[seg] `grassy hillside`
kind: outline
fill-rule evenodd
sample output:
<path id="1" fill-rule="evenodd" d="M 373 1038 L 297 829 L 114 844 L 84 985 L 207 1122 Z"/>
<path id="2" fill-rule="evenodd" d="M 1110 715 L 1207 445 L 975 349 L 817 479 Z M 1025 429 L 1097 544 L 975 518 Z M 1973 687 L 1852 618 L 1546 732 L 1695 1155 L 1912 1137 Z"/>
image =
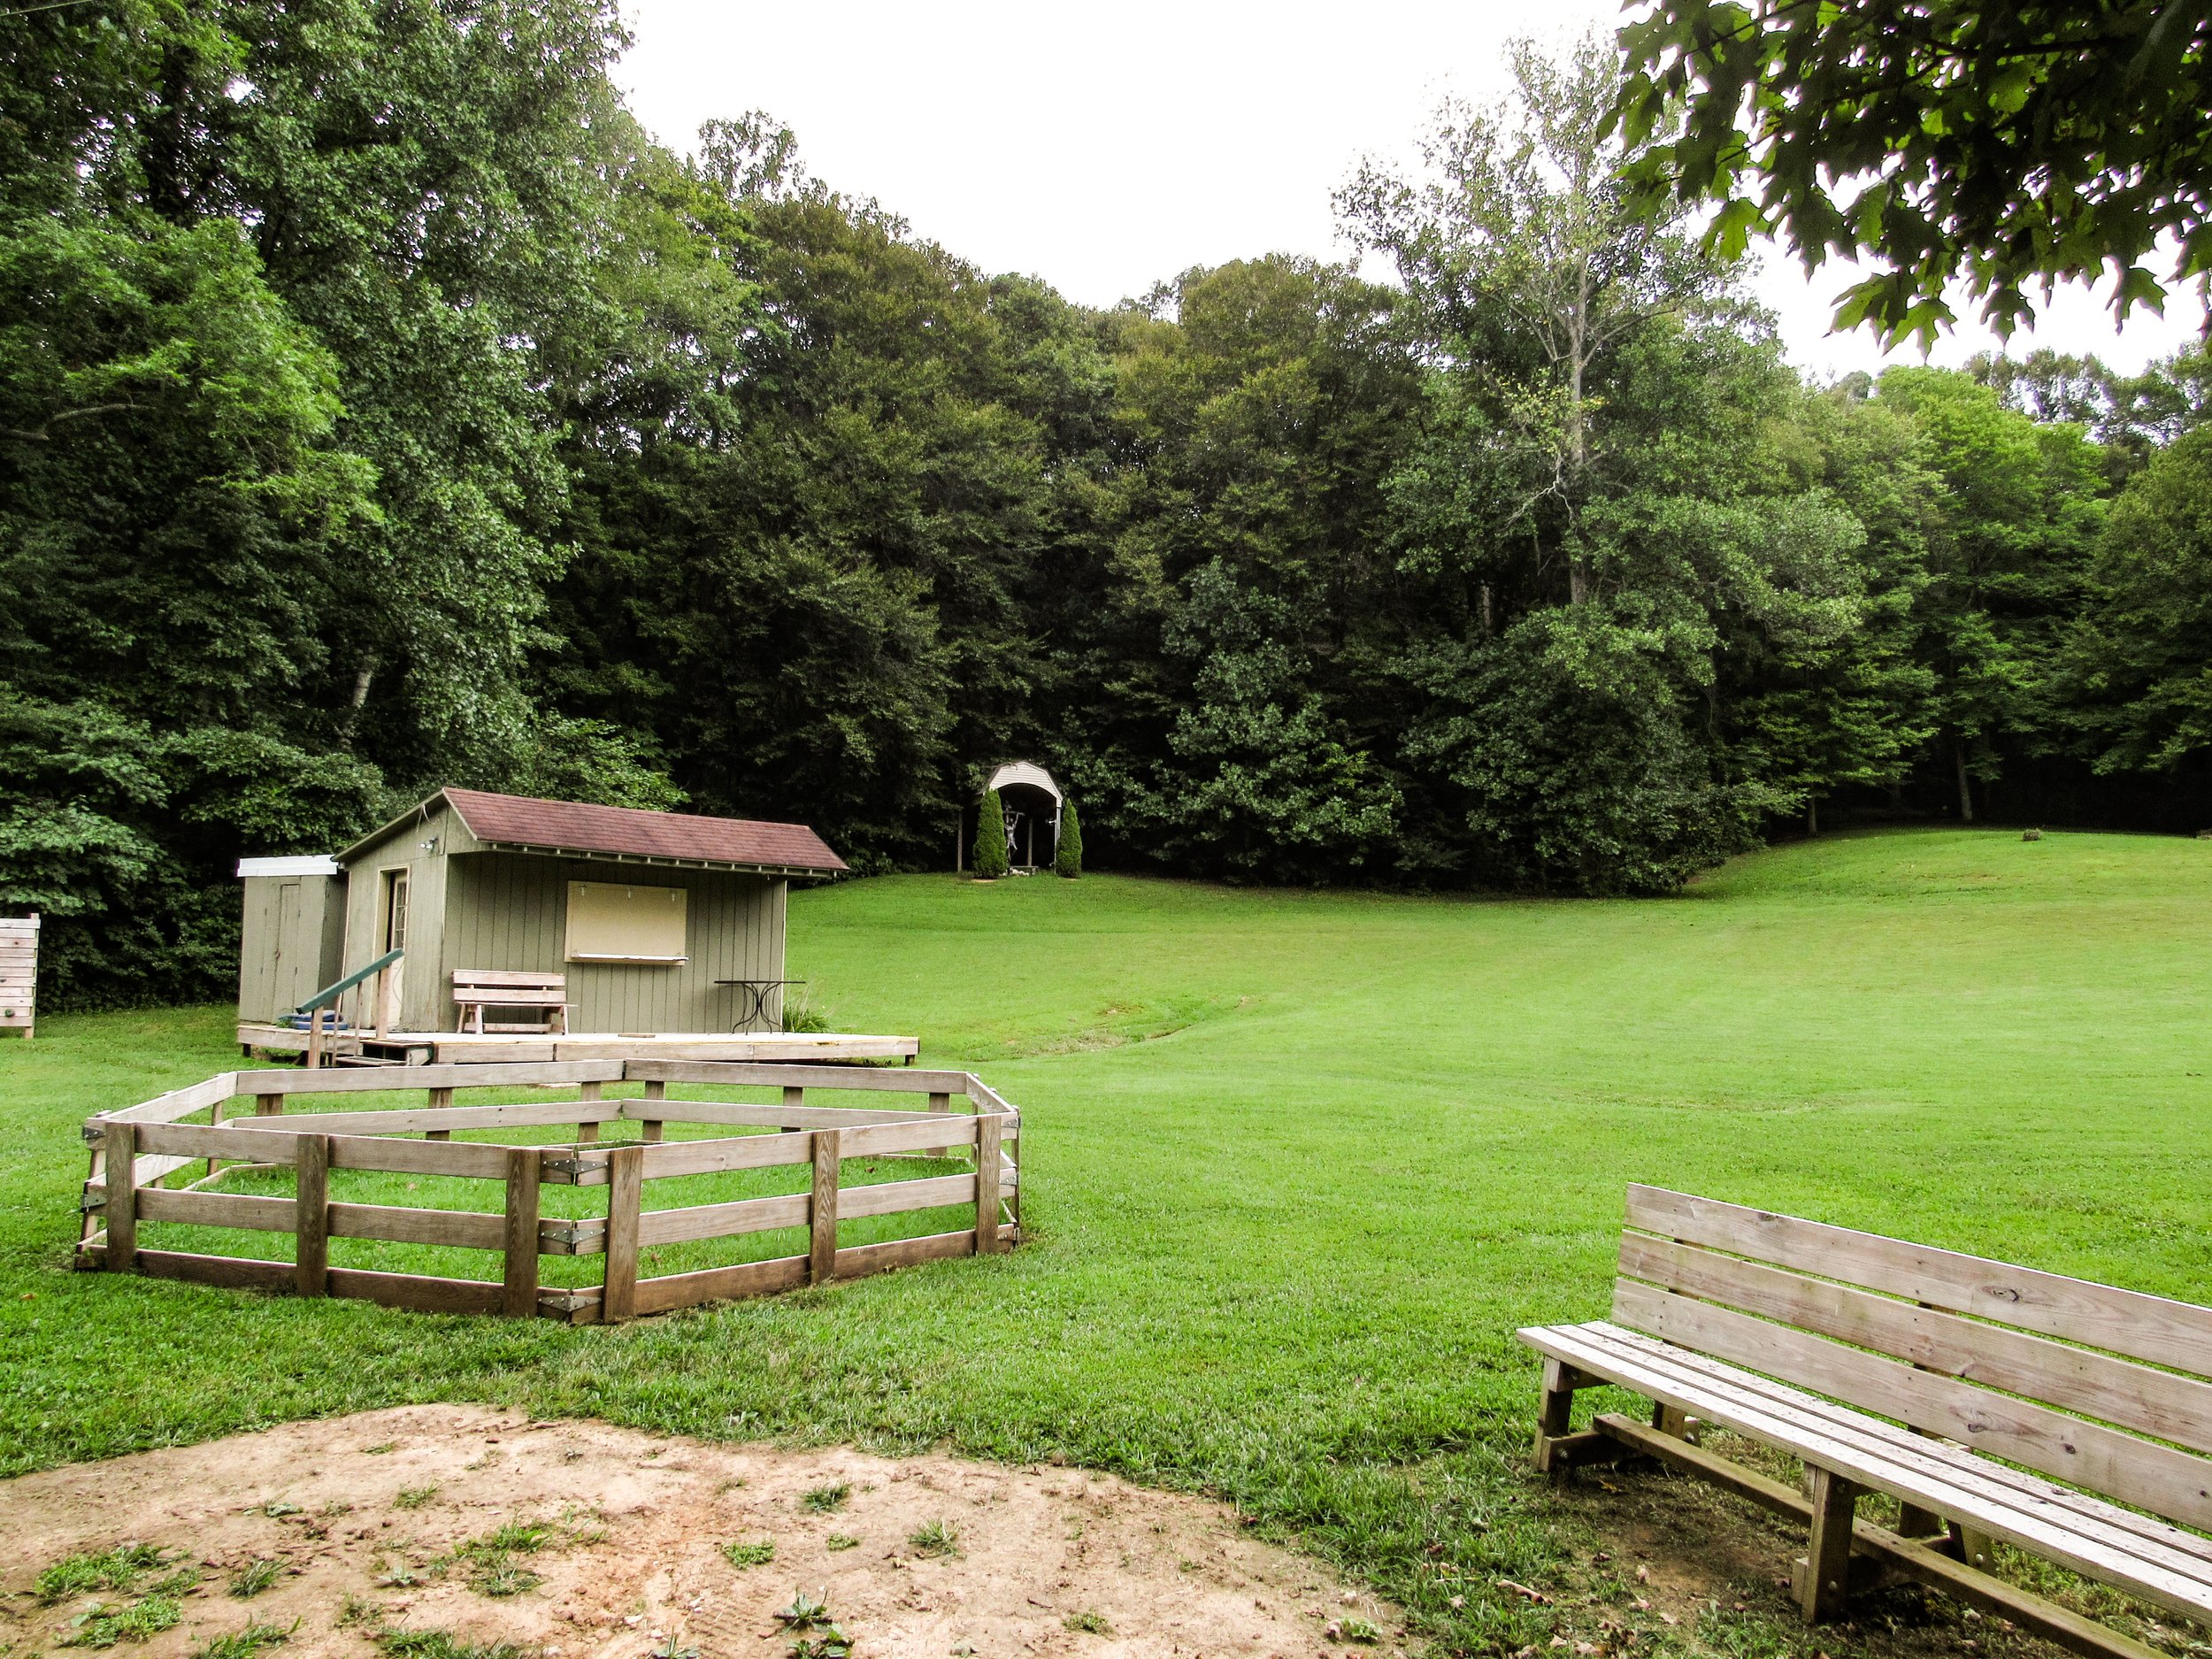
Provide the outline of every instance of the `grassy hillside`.
<path id="1" fill-rule="evenodd" d="M 1532 1417 L 1534 1366 L 1509 1336 L 1517 1325 L 1602 1313 L 1624 1182 L 1644 1179 L 2210 1301 L 2207 995 L 2212 988 L 2212 844 L 2138 838 L 1927 832 L 1829 840 L 1745 858 L 1667 902 L 1505 902 L 1233 890 L 1109 878 L 972 884 L 938 877 L 861 882 L 794 900 L 790 966 L 841 1029 L 919 1032 L 926 1059 L 972 1066 L 1025 1109 L 1025 1248 L 1018 1254 L 603 1331 L 426 1318 L 348 1303 L 314 1305 L 66 1271 L 81 1117 L 234 1064 L 224 1010 L 50 1020 L 35 1047 L 0 1048 L 0 1457 L 11 1471 L 320 1412 L 425 1399 L 488 1399 L 716 1436 L 857 1437 L 1026 1459 L 1048 1454 L 1221 1492 L 1365 1571 L 1467 1645 L 1536 1640 L 1555 1616 L 1491 1589 L 1494 1578 L 1563 1571 L 1572 1527 L 1517 1466 Z M 1741 1617 L 1763 1643 L 1796 1641 L 1755 1601 Z"/>

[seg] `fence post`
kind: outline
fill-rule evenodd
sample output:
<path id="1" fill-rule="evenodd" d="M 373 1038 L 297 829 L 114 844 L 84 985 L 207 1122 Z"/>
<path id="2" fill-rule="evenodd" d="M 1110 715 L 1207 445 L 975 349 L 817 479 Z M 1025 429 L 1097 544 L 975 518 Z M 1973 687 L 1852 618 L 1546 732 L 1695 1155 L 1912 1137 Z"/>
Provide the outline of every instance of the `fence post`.
<path id="1" fill-rule="evenodd" d="M 319 1297 L 327 1294 L 328 1167 L 331 1139 L 324 1134 L 296 1136 L 296 1289 L 300 1295 Z"/>
<path id="2" fill-rule="evenodd" d="M 995 1112 L 977 1117 L 977 1178 L 975 1250 L 977 1254 L 995 1254 L 999 1247 L 999 1201 L 1001 1170 L 1001 1118 Z"/>
<path id="3" fill-rule="evenodd" d="M 664 1121 L 657 1118 L 641 1119 L 641 1133 L 645 1143 L 657 1143 L 662 1141 L 664 1135 Z M 644 1099 L 648 1101 L 664 1101 L 666 1096 L 666 1082 L 660 1080 L 649 1080 L 644 1087 Z"/>
<path id="4" fill-rule="evenodd" d="M 841 1135 L 835 1130 L 812 1131 L 812 1190 L 810 1217 L 810 1283 L 826 1283 L 835 1277 Z"/>
<path id="5" fill-rule="evenodd" d="M 615 1148 L 610 1155 L 610 1196 L 601 1318 L 603 1322 L 626 1322 L 635 1316 L 639 1229 L 641 1203 L 641 1168 L 644 1148 L 634 1142 Z"/>
<path id="6" fill-rule="evenodd" d="M 580 1100 L 586 1102 L 595 1102 L 603 1099 L 603 1086 L 595 1081 L 585 1081 L 579 1085 Z M 577 1143 L 581 1144 L 596 1141 L 599 1137 L 599 1124 L 594 1122 L 577 1125 Z"/>
<path id="7" fill-rule="evenodd" d="M 105 1192 L 104 1210 L 107 1240 L 106 1266 L 112 1271 L 133 1271 L 136 1265 L 135 1125 L 124 1122 L 111 1122 L 105 1126 L 104 1176 Z"/>
<path id="8" fill-rule="evenodd" d="M 449 1087 L 433 1087 L 426 1090 L 426 1105 L 433 1110 L 449 1109 L 453 1104 L 454 1089 Z M 446 1141 L 451 1139 L 451 1131 L 434 1129 L 425 1133 L 427 1141 Z"/>
<path id="9" fill-rule="evenodd" d="M 514 1148 L 508 1153 L 505 1187 L 503 1313 L 509 1317 L 534 1317 L 539 1279 L 539 1235 L 541 1151 L 534 1148 Z"/>

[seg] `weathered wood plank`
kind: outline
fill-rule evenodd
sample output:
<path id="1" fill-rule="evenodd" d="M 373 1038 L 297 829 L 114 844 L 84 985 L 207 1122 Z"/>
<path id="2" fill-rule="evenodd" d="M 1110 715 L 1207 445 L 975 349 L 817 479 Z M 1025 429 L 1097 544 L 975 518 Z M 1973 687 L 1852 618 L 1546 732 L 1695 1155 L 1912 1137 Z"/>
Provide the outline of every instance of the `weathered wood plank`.
<path id="1" fill-rule="evenodd" d="M 536 1086 L 551 1087 L 622 1080 L 623 1070 L 619 1060 L 588 1059 L 447 1063 L 404 1067 L 329 1068 L 312 1072 L 291 1069 L 253 1070 L 230 1074 L 233 1093 L 269 1093 L 281 1095 L 311 1093 L 389 1092 L 402 1089 Z"/>
<path id="2" fill-rule="evenodd" d="M 836 1277 L 838 1248 L 837 1240 L 841 1132 L 823 1129 L 812 1133 L 812 1185 L 809 1219 L 810 1238 L 810 1281 L 818 1285 Z"/>
<path id="3" fill-rule="evenodd" d="M 334 1268 L 329 1271 L 329 1294 L 334 1296 L 365 1300 L 396 1309 L 431 1312 L 492 1314 L 501 1311 L 503 1292 L 501 1283 L 387 1272 L 367 1270 Z"/>
<path id="4" fill-rule="evenodd" d="M 301 1295 L 320 1297 L 327 1289 L 329 1220 L 328 1173 L 330 1164 L 330 1139 L 318 1134 L 302 1134 L 296 1141 L 293 1162 L 296 1169 L 296 1192 L 295 1210 L 296 1264 L 296 1289 Z"/>
<path id="5" fill-rule="evenodd" d="M 168 1123 L 250 1090 L 242 1090 L 237 1082 L 241 1073 L 224 1072 L 193 1085 L 165 1094 L 136 1105 L 96 1116 L 88 1121 L 88 1131 L 107 1122 Z"/>
<path id="6" fill-rule="evenodd" d="M 639 1241 L 642 1246 L 656 1246 L 781 1228 L 808 1226 L 812 1199 L 809 1193 L 642 1212 L 639 1225 Z"/>
<path id="7" fill-rule="evenodd" d="M 503 1217 L 487 1213 L 340 1202 L 326 1203 L 326 1237 L 488 1249 L 503 1248 Z M 266 1232 L 298 1232 L 298 1215 L 296 1200 L 272 1196 L 225 1194 L 189 1190 L 141 1189 L 138 1210 L 142 1220 Z"/>
<path id="8" fill-rule="evenodd" d="M 927 1113 L 888 1108 L 872 1109 L 797 1106 L 663 1099 L 651 1101 L 633 1100 L 618 1102 L 622 1118 L 642 1121 L 649 1117 L 662 1121 L 772 1128 L 841 1127 L 908 1123 L 926 1118 Z"/>
<path id="9" fill-rule="evenodd" d="M 295 1284 L 295 1265 L 289 1262 L 210 1256 L 161 1250 L 139 1250 L 137 1270 L 148 1277 L 204 1284 L 223 1287 L 288 1291 Z M 108 1247 L 96 1243 L 83 1248 L 87 1257 L 104 1263 L 109 1256 Z"/>
<path id="10" fill-rule="evenodd" d="M 293 1149 L 289 1136 L 265 1134 L 265 1129 L 286 1127 L 283 1120 L 261 1120 L 263 1131 L 248 1132 L 240 1125 L 256 1120 L 241 1118 L 216 1125 L 150 1123 L 109 1126 L 103 1144 L 110 1148 L 110 1164 L 115 1164 L 112 1148 L 119 1127 L 129 1127 L 141 1155 L 152 1150 L 188 1163 L 211 1156 L 227 1159 L 250 1158 L 258 1162 L 290 1164 Z M 247 1140 L 249 1133 L 259 1138 Z"/>
<path id="11" fill-rule="evenodd" d="M 541 1181 L 539 1156 L 534 1148 L 509 1149 L 504 1207 L 500 1231 L 503 1254 L 503 1312 L 512 1318 L 535 1316 L 539 1275 Z"/>
<path id="12" fill-rule="evenodd" d="M 812 1156 L 807 1133 L 790 1135 L 770 1134 L 668 1142 L 645 1148 L 644 1179 L 656 1179 L 737 1170 L 810 1163 Z"/>
<path id="13" fill-rule="evenodd" d="M 974 1199 L 976 1207 L 975 1226 L 976 1248 L 978 1254 L 993 1254 L 997 1252 L 1000 1219 L 999 1186 L 1002 1176 L 1001 1131 L 1004 1119 L 999 1113 L 981 1115 L 976 1120 L 978 1133 Z"/>
<path id="14" fill-rule="evenodd" d="M 504 1180 L 507 1148 L 482 1143 L 417 1141 L 372 1136 L 331 1135 L 331 1167 Z M 290 1164 L 293 1136 L 305 1116 L 256 1122 L 250 1118 L 232 1118 L 220 1126 L 153 1124 L 133 1125 L 140 1146 L 177 1156 L 182 1164 L 211 1156 L 247 1159 L 264 1164 Z"/>
<path id="15" fill-rule="evenodd" d="M 976 1239 L 972 1230 L 847 1248 L 838 1252 L 837 1275 L 841 1279 L 850 1279 L 936 1260 L 967 1256 L 975 1251 Z"/>
<path id="16" fill-rule="evenodd" d="M 936 1148 L 974 1146 L 978 1135 L 978 1118 L 956 1113 L 949 1115 L 924 1114 L 917 1122 L 864 1125 L 841 1131 L 846 1157 L 857 1157 Z"/>
<path id="17" fill-rule="evenodd" d="M 970 1172 L 948 1176 L 843 1187 L 840 1195 L 840 1216 L 848 1218 L 896 1213 L 973 1202 L 977 1194 L 976 1177 Z"/>
<path id="18" fill-rule="evenodd" d="M 2197 1565 L 2189 1570 L 2212 1582 L 2212 1541 L 2159 1517 L 2117 1507 L 2030 1469 L 2016 1469 L 1941 1436 L 1886 1423 L 1854 1408 L 1831 1404 L 1793 1386 L 1681 1348 L 1669 1348 L 1618 1325 L 1606 1325 L 1624 1344 L 1642 1345 L 1694 1387 L 1724 1387 L 1789 1414 L 1811 1414 L 1820 1433 L 1936 1474 L 1950 1491 L 2004 1507 L 2023 1507 L 2040 1516 L 2062 1516 L 2096 1539 L 2120 1530 L 2151 1546 L 2161 1560 L 2182 1556 Z"/>
<path id="19" fill-rule="evenodd" d="M 1810 1545 L 1796 1586 L 1802 1617 L 1808 1624 L 1827 1622 L 1839 1611 L 1849 1587 L 1849 1566 L 1855 1506 L 1860 1489 L 1851 1482 L 1816 1464 L 1808 1469 Z"/>
<path id="20" fill-rule="evenodd" d="M 296 1206 L 294 1199 L 272 1196 L 210 1193 L 188 1190 L 149 1189 L 139 1192 L 139 1215 L 145 1221 L 226 1227 L 242 1230 L 291 1233 L 296 1229 Z"/>
<path id="21" fill-rule="evenodd" d="M 2212 1378 L 2212 1309 L 2008 1263 L 1644 1186 L 1628 1188 L 1627 1224 L 1641 1231 L 1748 1256 L 2070 1341 L 2084 1343 L 2155 1364 Z"/>
<path id="22" fill-rule="evenodd" d="M 2212 1579 L 2203 1559 L 2116 1528 L 2101 1534 L 2086 1515 L 2091 1500 L 2039 1505 L 2030 1495 L 1974 1487 L 1940 1461 L 1934 1441 L 1883 1447 L 1837 1437 L 1838 1427 L 1856 1428 L 1871 1421 L 1852 1412 L 1858 1423 L 1846 1426 L 1821 1416 L 1838 1412 L 1814 1401 L 1799 1407 L 1731 1386 L 1720 1379 L 1688 1370 L 1661 1343 L 1636 1345 L 1634 1333 L 1601 1325 L 1524 1330 L 1520 1340 L 1590 1374 L 1624 1386 L 1790 1454 L 1812 1458 L 1857 1483 L 1955 1515 L 1964 1515 L 2031 1552 L 2196 1617 L 2212 1608 Z M 1962 1462 L 1997 1466 L 1962 1453 Z"/>
<path id="23" fill-rule="evenodd" d="M 610 1322 L 626 1321 L 636 1316 L 642 1170 L 648 1149 L 634 1144 L 614 1148 L 610 1154 L 610 1200 L 607 1226 L 604 1280 L 601 1305 L 602 1318 Z"/>
<path id="24" fill-rule="evenodd" d="M 138 1268 L 136 1236 L 138 1192 L 136 1177 L 139 1125 L 126 1121 L 113 1125 L 108 1131 L 105 1145 L 107 1178 L 104 1208 L 107 1239 L 106 1262 L 114 1271 L 131 1271 Z"/>
<path id="25" fill-rule="evenodd" d="M 1703 1249 L 1626 1232 L 1621 1244 L 1620 1270 L 1624 1275 L 1895 1356 L 1925 1369 L 2099 1417 L 2202 1451 L 2212 1451 L 2212 1384 L 2101 1353 Z"/>
<path id="26" fill-rule="evenodd" d="M 1616 1322 L 1889 1417 L 2200 1529 L 2212 1527 L 2212 1465 L 2203 1458 L 1903 1363 L 1630 1280 L 1617 1285 Z"/>
<path id="27" fill-rule="evenodd" d="M 412 1243 L 493 1250 L 503 1248 L 502 1217 L 484 1212 L 373 1204 L 340 1202 L 329 1204 L 328 1235 L 390 1242 Z"/>
<path id="28" fill-rule="evenodd" d="M 580 1122 L 599 1123 L 620 1118 L 622 1102 L 589 1103 L 573 1099 L 486 1106 L 297 1113 L 280 1118 L 237 1118 L 230 1125 L 246 1131 L 298 1133 L 311 1131 L 344 1134 L 399 1134 L 441 1131 L 552 1126 Z"/>
<path id="29" fill-rule="evenodd" d="M 692 1042 L 662 1035 L 644 1041 L 619 1037 L 556 1036 L 547 1039 L 555 1055 L 565 1059 L 615 1059 L 627 1062 L 646 1047 L 657 1061 L 710 1064 L 818 1063 L 829 1056 L 847 1059 L 910 1058 L 919 1050 L 917 1038 L 846 1033 L 811 1037 L 755 1033 L 744 1035 L 703 1035 Z M 460 1048 L 463 1042 L 449 1038 L 440 1040 L 442 1052 Z M 732 1047 L 742 1044 L 743 1059 L 730 1059 Z"/>
<path id="30" fill-rule="evenodd" d="M 711 1084 L 725 1087 L 787 1087 L 793 1085 L 834 1089 L 871 1090 L 926 1094 L 933 1092 L 966 1093 L 970 1075 L 964 1072 L 907 1068 L 894 1069 L 856 1065 L 809 1064 L 800 1062 L 686 1061 L 672 1057 L 628 1060 L 624 1071 L 628 1080 Z"/>
<path id="31" fill-rule="evenodd" d="M 486 1143 L 414 1141 L 367 1136 L 332 1135 L 332 1167 L 504 1181 L 508 1147 Z"/>
<path id="32" fill-rule="evenodd" d="M 640 1316 L 709 1302 L 774 1294 L 803 1286 L 809 1281 L 810 1256 L 800 1255 L 758 1262 L 646 1279 L 638 1283 L 635 1310 Z"/>
<path id="33" fill-rule="evenodd" d="M 1991 1458 L 1952 1440 L 1889 1423 L 1852 1407 L 1832 1404 L 1791 1385 L 1681 1348 L 1665 1345 L 1622 1327 L 1603 1325 L 1609 1341 L 1627 1347 L 1663 1370 L 1692 1388 L 1717 1388 L 1807 1424 L 1828 1440 L 1895 1460 L 1939 1479 L 1954 1499 L 2011 1508 L 2082 1528 L 2092 1540 L 2128 1533 L 2159 1560 L 2187 1560 L 2190 1572 L 2212 1583 L 2212 1540 L 2158 1517 L 2122 1508 L 2033 1471 Z"/>

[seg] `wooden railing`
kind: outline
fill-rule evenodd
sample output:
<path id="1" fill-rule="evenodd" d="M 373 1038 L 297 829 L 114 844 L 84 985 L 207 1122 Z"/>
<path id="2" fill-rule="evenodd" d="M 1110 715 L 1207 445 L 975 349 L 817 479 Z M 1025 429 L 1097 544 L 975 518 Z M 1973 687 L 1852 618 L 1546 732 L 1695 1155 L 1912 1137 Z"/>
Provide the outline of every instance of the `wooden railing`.
<path id="1" fill-rule="evenodd" d="M 1004 1250 L 1019 1240 L 1019 1113 L 970 1073 L 824 1066 L 639 1061 L 232 1072 L 86 1123 L 93 1161 L 81 1201 L 87 1222 L 78 1251 L 84 1265 L 212 1284 L 359 1297 L 398 1307 L 596 1322 L 848 1278 L 941 1257 Z M 331 1201 L 331 1170 L 395 1172 L 501 1184 L 499 1208 L 448 1210 Z M 503 1267 L 498 1282 L 330 1266 L 332 1238 L 497 1251 Z M 800 1227 L 809 1233 L 806 1254 L 656 1276 L 640 1275 L 641 1249 Z M 642 1206 L 645 1182 L 796 1165 L 809 1169 L 808 1191 L 649 1211 Z M 141 1222 L 293 1233 L 293 1262 L 140 1248 Z M 841 1247 L 840 1221 L 972 1205 L 973 1226 L 917 1238 Z M 973 1166 L 962 1173 L 844 1186 L 844 1160 L 916 1155 L 961 1157 Z M 286 1112 L 290 1096 L 412 1087 L 427 1091 L 424 1108 Z M 292 1198 L 200 1190 L 237 1165 L 294 1171 Z M 608 1188 L 605 1215 L 567 1220 L 540 1215 L 544 1185 Z M 539 1262 L 545 1256 L 604 1257 L 601 1285 L 577 1288 L 542 1286 Z M 762 1105 L 670 1098 L 671 1082 L 779 1088 L 780 1102 Z M 926 1094 L 926 1110 L 809 1104 L 810 1089 Z M 574 1086 L 574 1098 L 472 1106 L 451 1104 L 457 1089 Z M 450 1139 L 455 1133 L 553 1126 L 576 1127 L 565 1144 L 528 1147 Z M 664 1141 L 668 1123 L 779 1132 Z M 636 1123 L 637 1140 L 599 1145 L 603 1125 Z M 605 1099 L 606 1083 L 642 1082 L 644 1098 Z M 161 1184 L 204 1163 L 207 1172 L 180 1187 Z M 226 1106 L 250 1097 L 253 1115 L 226 1117 Z"/>
<path id="2" fill-rule="evenodd" d="M 373 976 L 377 976 L 380 988 L 382 972 L 404 956 L 404 947 L 396 947 L 360 969 L 319 990 L 291 1011 L 296 1015 L 304 1015 L 309 1021 L 305 1065 L 311 1069 L 319 1068 L 323 1051 L 321 1041 L 326 1027 L 334 1038 L 339 1027 L 340 1016 L 334 1005 L 342 995 Z"/>

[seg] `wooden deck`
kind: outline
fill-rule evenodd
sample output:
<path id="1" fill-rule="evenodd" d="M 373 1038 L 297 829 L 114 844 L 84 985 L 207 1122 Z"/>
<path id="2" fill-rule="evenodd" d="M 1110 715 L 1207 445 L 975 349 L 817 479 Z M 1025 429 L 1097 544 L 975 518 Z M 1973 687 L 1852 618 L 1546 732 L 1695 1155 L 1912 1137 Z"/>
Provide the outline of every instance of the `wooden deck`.
<path id="1" fill-rule="evenodd" d="M 762 1033 L 389 1033 L 382 1036 L 349 1032 L 328 1058 L 340 1065 L 393 1064 L 479 1064 L 639 1059 L 734 1062 L 826 1062 L 893 1059 L 912 1064 L 919 1049 L 917 1037 L 892 1035 Z M 283 1025 L 241 1022 L 236 1028 L 238 1043 L 248 1052 L 299 1053 L 306 1049 L 307 1033 Z"/>

